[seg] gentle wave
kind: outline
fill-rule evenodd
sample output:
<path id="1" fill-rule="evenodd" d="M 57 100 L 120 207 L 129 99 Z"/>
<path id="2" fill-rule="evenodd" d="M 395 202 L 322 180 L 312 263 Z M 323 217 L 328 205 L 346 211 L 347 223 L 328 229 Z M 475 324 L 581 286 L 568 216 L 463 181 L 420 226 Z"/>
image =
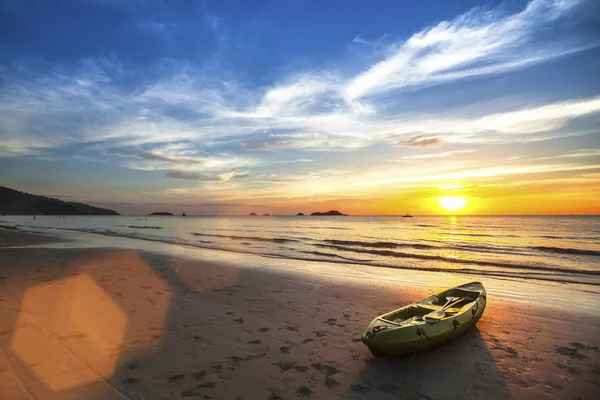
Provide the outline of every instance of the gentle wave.
<path id="1" fill-rule="evenodd" d="M 572 254 L 583 255 L 600 256 L 600 251 L 584 249 L 571 248 L 567 248 L 548 246 L 531 246 L 530 248 L 535 250 L 563 254 Z"/>
<path id="2" fill-rule="evenodd" d="M 0 228 L 11 230 L 19 230 L 16 226 L 2 225 L 0 225 Z"/>
<path id="3" fill-rule="evenodd" d="M 199 233 L 195 232 L 190 233 L 195 236 L 218 237 L 231 239 L 236 240 L 244 240 L 257 241 L 268 242 L 281 243 L 292 242 L 296 242 L 299 240 L 284 238 L 269 238 L 249 236 L 224 235 L 212 234 Z"/>
<path id="4" fill-rule="evenodd" d="M 421 250 L 454 250 L 458 249 L 483 253 L 488 252 L 515 255 L 522 255 L 526 256 L 530 254 L 518 251 L 518 248 L 502 248 L 480 244 L 475 246 L 458 243 L 449 245 L 446 242 L 438 240 L 430 240 L 433 242 L 442 244 L 440 245 L 433 245 L 418 243 L 406 243 L 384 242 L 352 241 L 338 240 L 329 239 L 327 240 L 323 240 L 323 242 L 335 245 L 364 247 L 371 248 L 380 248 L 395 249 L 404 247 L 405 248 L 411 248 Z"/>
<path id="5" fill-rule="evenodd" d="M 580 270 L 574 270 L 561 268 L 518 264 L 504 263 L 480 260 L 452 258 L 436 255 L 429 255 L 409 253 L 387 250 L 376 250 L 349 248 L 348 247 L 329 245 L 322 245 L 318 244 L 318 246 L 331 248 L 337 250 L 365 254 L 369 254 L 396 258 L 400 258 L 443 261 L 444 262 L 466 264 L 471 264 L 485 266 L 491 266 L 510 269 L 518 269 L 570 274 L 571 273 L 577 273 L 595 276 L 600 276 L 600 271 Z"/>

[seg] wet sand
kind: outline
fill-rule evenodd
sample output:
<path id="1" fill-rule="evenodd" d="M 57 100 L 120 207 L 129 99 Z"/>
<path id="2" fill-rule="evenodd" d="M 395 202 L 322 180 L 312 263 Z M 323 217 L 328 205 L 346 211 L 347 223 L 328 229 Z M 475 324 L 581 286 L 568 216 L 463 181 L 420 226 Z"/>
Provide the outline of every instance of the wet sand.
<path id="1" fill-rule="evenodd" d="M 333 399 L 463 399 L 467 398 L 592 399 L 600 394 L 600 316 L 544 306 L 542 298 L 537 305 L 490 297 L 486 311 L 474 330 L 451 344 L 414 356 L 373 358 L 360 340 L 361 332 L 373 316 L 432 294 L 437 288 L 427 290 L 397 283 L 392 286 L 371 281 L 360 284 L 353 280 L 287 272 L 267 272 L 138 251 L 107 249 L 0 248 L 0 399 L 142 399 L 190 397 L 220 399 Z M 0 246 L 40 243 L 54 238 L 0 229 Z"/>

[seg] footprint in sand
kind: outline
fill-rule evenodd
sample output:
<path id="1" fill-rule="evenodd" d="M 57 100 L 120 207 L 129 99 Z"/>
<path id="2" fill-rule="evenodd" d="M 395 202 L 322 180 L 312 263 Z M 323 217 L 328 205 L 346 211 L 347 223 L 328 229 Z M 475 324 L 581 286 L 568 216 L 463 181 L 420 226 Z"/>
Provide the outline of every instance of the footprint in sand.
<path id="1" fill-rule="evenodd" d="M 289 354 L 291 349 L 289 346 L 283 346 L 279 348 L 281 349 L 280 350 L 282 354 Z"/>
<path id="2" fill-rule="evenodd" d="M 297 361 L 291 361 L 281 362 L 282 361 L 275 363 L 272 364 L 278 367 L 281 371 L 287 371 L 293 368 L 295 368 Z"/>
<path id="3" fill-rule="evenodd" d="M 171 376 L 167 379 L 169 383 L 173 383 L 184 379 L 185 378 L 185 374 L 176 374 L 178 375 L 173 375 Z"/>
<path id="4" fill-rule="evenodd" d="M 207 373 L 206 372 L 205 370 L 200 370 L 202 371 L 197 371 L 192 373 L 191 376 L 193 378 L 197 380 L 197 381 L 205 377 Z"/>
<path id="5" fill-rule="evenodd" d="M 270 331 L 270 328 L 266 327 L 263 327 L 259 329 L 259 332 L 263 332 L 262 333 Z"/>
<path id="6" fill-rule="evenodd" d="M 199 393 L 197 393 L 192 390 L 188 389 L 186 390 L 182 390 L 180 394 L 182 398 L 183 397 L 196 397 L 203 396 Z"/>
<path id="7" fill-rule="evenodd" d="M 360 384 L 355 384 L 350 386 L 350 390 L 354 393 L 364 394 L 369 392 L 369 388 L 364 386 Z"/>
<path id="8" fill-rule="evenodd" d="M 140 360 L 136 361 L 127 365 L 128 368 L 132 370 L 137 369 L 139 366 L 139 361 Z"/>
<path id="9" fill-rule="evenodd" d="M 135 378 L 131 377 L 123 380 L 123 383 L 128 384 L 134 384 L 139 382 L 140 380 L 139 378 Z"/>
<path id="10" fill-rule="evenodd" d="M 197 385 L 198 388 L 214 388 L 216 387 L 216 383 L 212 381 L 206 381 Z"/>
<path id="11" fill-rule="evenodd" d="M 244 322 L 244 319 L 243 318 L 240 318 L 232 320 L 236 323 L 241 324 L 245 323 Z"/>
<path id="12" fill-rule="evenodd" d="M 327 388 L 332 388 L 337 386 L 340 384 L 336 380 L 328 376 L 329 377 L 326 377 L 324 384 Z"/>
<path id="13" fill-rule="evenodd" d="M 251 344 L 260 344 L 262 343 L 260 339 L 256 339 L 254 340 L 249 341 L 246 343 Z"/>
<path id="14" fill-rule="evenodd" d="M 312 367 L 328 376 L 333 375 L 342 371 L 338 369 L 334 366 L 321 363 L 311 363 Z"/>
<path id="15" fill-rule="evenodd" d="M 333 326 L 344 327 L 345 325 L 346 324 L 341 324 L 337 323 L 337 319 L 335 318 L 330 318 L 326 321 L 323 321 L 323 323 L 328 324 L 326 325 Z"/>
<path id="16" fill-rule="evenodd" d="M 301 386 L 297 389 L 296 393 L 301 396 L 304 397 L 310 397 L 313 393 L 313 391 L 307 386 Z"/>

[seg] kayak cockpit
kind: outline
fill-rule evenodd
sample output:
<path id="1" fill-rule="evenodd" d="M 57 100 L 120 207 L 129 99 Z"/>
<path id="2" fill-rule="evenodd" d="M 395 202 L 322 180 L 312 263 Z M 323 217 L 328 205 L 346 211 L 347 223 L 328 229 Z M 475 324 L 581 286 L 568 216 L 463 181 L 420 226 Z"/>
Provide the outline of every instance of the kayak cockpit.
<path id="1" fill-rule="evenodd" d="M 432 310 L 425 308 L 423 308 L 415 304 L 410 305 L 383 315 L 379 318 L 385 321 L 397 325 L 405 325 L 418 320 L 422 320 L 423 316 L 431 312 Z"/>

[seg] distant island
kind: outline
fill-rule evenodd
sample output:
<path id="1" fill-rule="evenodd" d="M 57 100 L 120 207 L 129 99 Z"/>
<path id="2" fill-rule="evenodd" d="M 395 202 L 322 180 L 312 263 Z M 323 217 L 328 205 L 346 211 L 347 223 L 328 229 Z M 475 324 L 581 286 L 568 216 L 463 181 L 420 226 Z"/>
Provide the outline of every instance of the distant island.
<path id="1" fill-rule="evenodd" d="M 301 212 L 300 212 L 296 215 L 299 216 L 303 216 L 305 215 Z"/>
<path id="2" fill-rule="evenodd" d="M 331 211 L 323 212 L 315 212 L 311 213 L 311 216 L 347 216 L 347 214 L 344 214 L 336 210 L 329 210 Z"/>
<path id="3" fill-rule="evenodd" d="M 268 214 L 263 214 L 263 216 L 270 216 L 270 214 L 266 213 Z"/>
<path id="4" fill-rule="evenodd" d="M 257 214 L 253 212 L 248 215 L 250 216 L 257 216 Z"/>
<path id="5" fill-rule="evenodd" d="M 0 215 L 119 215 L 116 211 L 108 209 L 97 207 L 82 203 L 76 202 L 67 202 L 53 198 L 39 195 L 35 195 L 4 187 L 0 186 Z"/>
<path id="6" fill-rule="evenodd" d="M 152 216 L 172 216 L 173 214 L 169 212 L 154 212 L 150 214 L 147 215 Z"/>

